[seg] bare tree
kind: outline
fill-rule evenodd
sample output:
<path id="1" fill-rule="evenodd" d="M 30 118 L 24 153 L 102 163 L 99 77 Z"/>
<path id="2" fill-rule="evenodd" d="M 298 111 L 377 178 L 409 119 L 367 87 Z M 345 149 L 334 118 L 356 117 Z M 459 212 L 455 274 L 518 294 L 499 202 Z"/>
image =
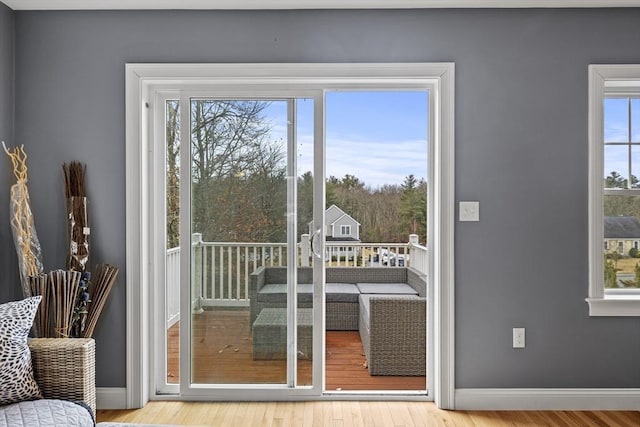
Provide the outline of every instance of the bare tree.
<path id="1" fill-rule="evenodd" d="M 179 102 L 174 100 L 168 100 L 165 105 L 165 127 L 166 149 L 166 198 L 166 224 L 167 240 L 166 244 L 168 249 L 179 246 L 179 180 L 180 170 L 179 166 L 180 134 L 180 125 Z"/>
<path id="2" fill-rule="evenodd" d="M 235 100 L 231 101 L 209 100 L 196 100 L 191 103 L 192 124 L 191 131 L 192 178 L 192 228 L 202 233 L 205 240 L 232 241 L 271 241 L 285 238 L 286 222 L 284 215 L 286 207 L 286 186 L 283 142 L 271 140 L 271 128 L 264 115 L 269 102 Z"/>

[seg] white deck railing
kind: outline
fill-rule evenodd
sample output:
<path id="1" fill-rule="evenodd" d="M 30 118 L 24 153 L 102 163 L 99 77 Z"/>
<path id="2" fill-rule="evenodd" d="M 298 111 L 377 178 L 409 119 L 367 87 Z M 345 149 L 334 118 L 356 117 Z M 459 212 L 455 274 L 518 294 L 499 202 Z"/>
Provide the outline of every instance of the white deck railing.
<path id="1" fill-rule="evenodd" d="M 251 243 L 205 242 L 201 240 L 201 235 L 196 233 L 193 239 L 192 252 L 192 305 L 195 311 L 207 306 L 216 306 L 241 307 L 249 305 L 248 292 L 251 272 L 262 266 L 286 266 L 287 254 L 286 243 Z M 325 266 L 330 267 L 386 267 L 390 268 L 411 267 L 426 275 L 427 271 L 427 248 L 418 244 L 417 235 L 411 235 L 409 243 L 363 243 L 325 242 Z M 167 321 L 170 325 L 179 319 L 180 247 L 168 249 L 166 263 Z M 298 266 L 310 266 L 312 254 L 308 236 L 304 234 L 297 246 Z"/>

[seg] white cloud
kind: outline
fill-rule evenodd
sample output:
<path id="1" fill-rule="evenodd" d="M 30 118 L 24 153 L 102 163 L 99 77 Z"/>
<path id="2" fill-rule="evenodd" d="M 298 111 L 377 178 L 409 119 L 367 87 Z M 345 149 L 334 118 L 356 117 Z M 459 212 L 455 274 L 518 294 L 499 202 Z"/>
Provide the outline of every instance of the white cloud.
<path id="1" fill-rule="evenodd" d="M 341 178 L 348 174 L 356 176 L 367 185 L 375 188 L 387 184 L 401 184 L 407 175 L 412 174 L 419 178 L 426 178 L 427 170 L 427 140 L 395 140 L 383 141 L 360 138 L 354 136 L 328 135 L 327 140 L 326 165 L 326 175 Z M 297 142 L 297 168 L 299 176 L 308 171 L 313 171 L 313 136 L 309 134 L 299 134 Z M 272 124 L 271 139 L 286 141 L 286 126 Z"/>
<path id="2" fill-rule="evenodd" d="M 327 137 L 326 166 L 326 175 L 340 178 L 347 174 L 354 175 L 366 184 L 375 188 L 387 184 L 401 184 L 407 175 L 412 174 L 420 178 L 426 178 L 427 169 L 426 140 L 388 141 L 375 141 Z M 298 159 L 298 170 L 301 174 L 308 170 L 312 170 L 312 159 L 310 149 L 312 139 L 310 135 L 298 140 L 301 146 Z"/>

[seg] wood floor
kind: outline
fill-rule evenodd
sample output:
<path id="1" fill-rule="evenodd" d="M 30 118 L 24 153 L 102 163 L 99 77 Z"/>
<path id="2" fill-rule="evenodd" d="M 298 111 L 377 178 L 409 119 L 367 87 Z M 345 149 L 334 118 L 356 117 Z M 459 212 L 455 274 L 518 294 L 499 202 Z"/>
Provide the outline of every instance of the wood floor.
<path id="1" fill-rule="evenodd" d="M 507 412 L 485 411 L 446 411 L 438 409 L 433 403 L 415 402 L 366 402 L 362 401 L 288 402 L 213 403 L 209 402 L 165 402 L 155 401 L 147 404 L 144 409 L 119 411 L 111 410 L 98 410 L 97 421 L 176 424 L 196 426 L 246 426 L 285 427 L 292 426 L 391 427 L 430 426 L 463 427 L 502 427 L 511 426 L 534 427 L 544 426 L 583 427 L 597 426 L 608 427 L 635 427 L 640 425 L 640 412 L 566 411 L 519 411 Z"/>
<path id="2" fill-rule="evenodd" d="M 262 426 L 269 427 L 282 426 L 399 427 L 422 426 L 471 427 L 540 426 L 583 427 L 597 426 L 606 427 L 640 427 L 640 412 L 566 411 L 445 411 L 428 402 L 350 401 L 268 402 L 199 402 L 153 401 L 140 410 L 97 410 L 97 422 L 127 422 L 157 424 L 174 424 L 194 426 Z M 284 379 L 284 361 L 252 361 L 247 312 L 228 311 L 208 312 L 194 317 L 194 334 L 196 363 L 195 380 L 202 382 L 276 382 Z M 365 359 L 357 332 L 329 332 L 326 336 L 326 390 L 393 389 L 424 389 L 425 377 L 371 377 L 363 364 Z M 178 348 L 178 327 L 169 330 L 169 380 L 176 382 L 179 378 L 177 352 Z M 310 379 L 310 362 L 303 360 L 299 365 L 301 382 Z"/>
<path id="3" fill-rule="evenodd" d="M 193 373 L 193 382 L 201 384 L 213 383 L 220 384 L 269 384 L 286 382 L 286 360 L 253 360 L 251 332 L 249 327 L 248 310 L 207 310 L 202 314 L 194 315 L 192 323 L 194 348 L 193 353 L 194 366 Z M 340 390 L 345 391 L 354 390 L 426 390 L 426 377 L 370 376 L 366 367 L 366 359 L 358 331 L 327 331 L 326 336 L 326 352 L 325 389 L 329 391 Z M 167 381 L 171 383 L 179 383 L 179 361 L 178 357 L 179 341 L 178 323 L 168 330 L 168 366 Z M 311 360 L 298 360 L 298 385 L 311 385 Z"/>

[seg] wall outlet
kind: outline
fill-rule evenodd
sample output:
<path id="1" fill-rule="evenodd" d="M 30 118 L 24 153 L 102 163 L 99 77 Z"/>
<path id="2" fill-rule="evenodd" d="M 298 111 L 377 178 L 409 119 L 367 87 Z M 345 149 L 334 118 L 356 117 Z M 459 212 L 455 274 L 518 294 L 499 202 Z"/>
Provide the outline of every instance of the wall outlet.
<path id="1" fill-rule="evenodd" d="M 513 328 L 513 348 L 525 348 L 525 328 Z"/>

